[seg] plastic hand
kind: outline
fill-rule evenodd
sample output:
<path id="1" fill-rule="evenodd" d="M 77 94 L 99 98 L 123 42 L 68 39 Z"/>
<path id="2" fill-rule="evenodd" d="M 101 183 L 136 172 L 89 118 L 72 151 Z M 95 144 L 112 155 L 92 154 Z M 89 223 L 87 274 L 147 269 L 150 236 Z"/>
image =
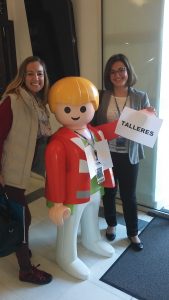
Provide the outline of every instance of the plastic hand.
<path id="1" fill-rule="evenodd" d="M 157 115 L 157 113 L 154 107 L 150 106 L 142 110 L 143 111 L 147 113 L 154 114 L 156 117 Z"/>
<path id="2" fill-rule="evenodd" d="M 70 217 L 71 212 L 70 208 L 67 208 L 69 207 L 63 205 L 63 203 L 55 203 L 54 206 L 52 206 L 49 210 L 49 218 L 57 225 L 62 225 L 64 224 L 64 220 L 65 220 Z"/>

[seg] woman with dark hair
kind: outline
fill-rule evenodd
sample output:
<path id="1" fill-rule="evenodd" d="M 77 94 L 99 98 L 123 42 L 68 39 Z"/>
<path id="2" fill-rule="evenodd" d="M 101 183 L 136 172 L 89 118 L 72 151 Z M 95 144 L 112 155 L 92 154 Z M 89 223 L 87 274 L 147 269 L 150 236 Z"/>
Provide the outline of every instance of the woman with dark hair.
<path id="1" fill-rule="evenodd" d="M 104 212 L 106 221 L 108 225 L 106 232 L 106 236 L 108 240 L 113 241 L 116 236 L 116 227 L 117 223 L 116 216 L 116 210 L 115 199 L 118 187 L 119 185 L 120 196 L 122 201 L 124 217 L 126 225 L 128 238 L 130 239 L 133 249 L 138 251 L 143 249 L 143 245 L 138 236 L 138 222 L 136 196 L 136 186 L 139 167 L 139 161 L 144 158 L 144 151 L 142 145 L 119 136 L 119 137 L 109 142 L 109 146 L 113 163 L 113 170 L 116 184 L 116 188 L 105 188 L 105 193 L 103 197 Z M 154 112 L 154 108 L 150 107 L 149 99 L 146 93 L 133 88 L 137 80 L 137 77 L 131 64 L 126 56 L 122 54 L 116 54 L 109 58 L 106 64 L 104 74 L 104 80 L 105 90 L 99 95 L 101 96 L 99 108 L 95 115 L 94 119 L 92 123 L 96 125 L 107 123 L 119 118 L 121 113 L 125 106 L 127 106 L 136 110 L 148 109 L 150 111 Z"/>
<path id="2" fill-rule="evenodd" d="M 35 149 L 39 139 L 46 138 L 46 142 L 51 133 L 49 121 L 49 114 L 46 107 L 49 84 L 46 68 L 44 62 L 38 57 L 31 56 L 25 59 L 20 66 L 17 74 L 13 81 L 8 85 L 0 103 L 0 183 L 1 187 L 3 186 L 9 200 L 18 205 L 18 202 L 23 208 L 23 221 L 24 235 L 23 242 L 16 252 L 16 256 L 19 264 L 19 280 L 39 284 L 44 284 L 49 283 L 52 279 L 51 275 L 39 269 L 31 264 L 30 258 L 32 254 L 29 248 L 28 237 L 29 228 L 31 221 L 31 215 L 25 197 L 25 191 L 28 186 L 31 172 L 32 165 L 35 153 Z"/>

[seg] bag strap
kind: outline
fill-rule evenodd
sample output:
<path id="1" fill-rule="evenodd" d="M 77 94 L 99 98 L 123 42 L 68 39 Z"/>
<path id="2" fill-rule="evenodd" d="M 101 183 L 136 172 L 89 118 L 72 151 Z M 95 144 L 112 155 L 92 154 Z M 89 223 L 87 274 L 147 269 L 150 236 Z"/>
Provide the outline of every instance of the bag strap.
<path id="1" fill-rule="evenodd" d="M 3 186 L 1 184 L 0 187 L 0 198 L 1 196 L 3 200 L 6 200 L 4 201 L 3 201 L 5 206 L 7 206 L 7 207 L 10 211 L 10 207 L 8 197 Z"/>
<path id="2" fill-rule="evenodd" d="M 4 206 L 3 203 L 0 203 L 2 205 L 7 208 L 9 211 L 10 213 L 11 211 L 11 209 L 8 196 L 6 192 L 4 187 L 1 184 L 0 187 L 0 200 L 2 196 L 3 199 L 4 204 Z M 26 243 L 26 238 L 25 223 L 25 208 L 23 205 L 22 209 L 23 225 L 23 243 Z"/>

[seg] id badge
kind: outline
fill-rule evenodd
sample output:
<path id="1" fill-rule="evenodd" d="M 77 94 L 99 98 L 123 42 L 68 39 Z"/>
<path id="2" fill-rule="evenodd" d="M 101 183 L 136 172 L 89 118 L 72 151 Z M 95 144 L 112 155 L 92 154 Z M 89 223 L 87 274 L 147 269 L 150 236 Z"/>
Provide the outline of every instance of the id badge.
<path id="1" fill-rule="evenodd" d="M 126 143 L 126 139 L 122 137 L 118 137 L 116 140 L 116 146 L 119 147 L 123 147 L 124 148 Z"/>
<path id="2" fill-rule="evenodd" d="M 99 184 L 105 181 L 105 176 L 104 175 L 103 168 L 102 164 L 98 161 L 96 161 L 96 173 L 97 183 Z"/>

